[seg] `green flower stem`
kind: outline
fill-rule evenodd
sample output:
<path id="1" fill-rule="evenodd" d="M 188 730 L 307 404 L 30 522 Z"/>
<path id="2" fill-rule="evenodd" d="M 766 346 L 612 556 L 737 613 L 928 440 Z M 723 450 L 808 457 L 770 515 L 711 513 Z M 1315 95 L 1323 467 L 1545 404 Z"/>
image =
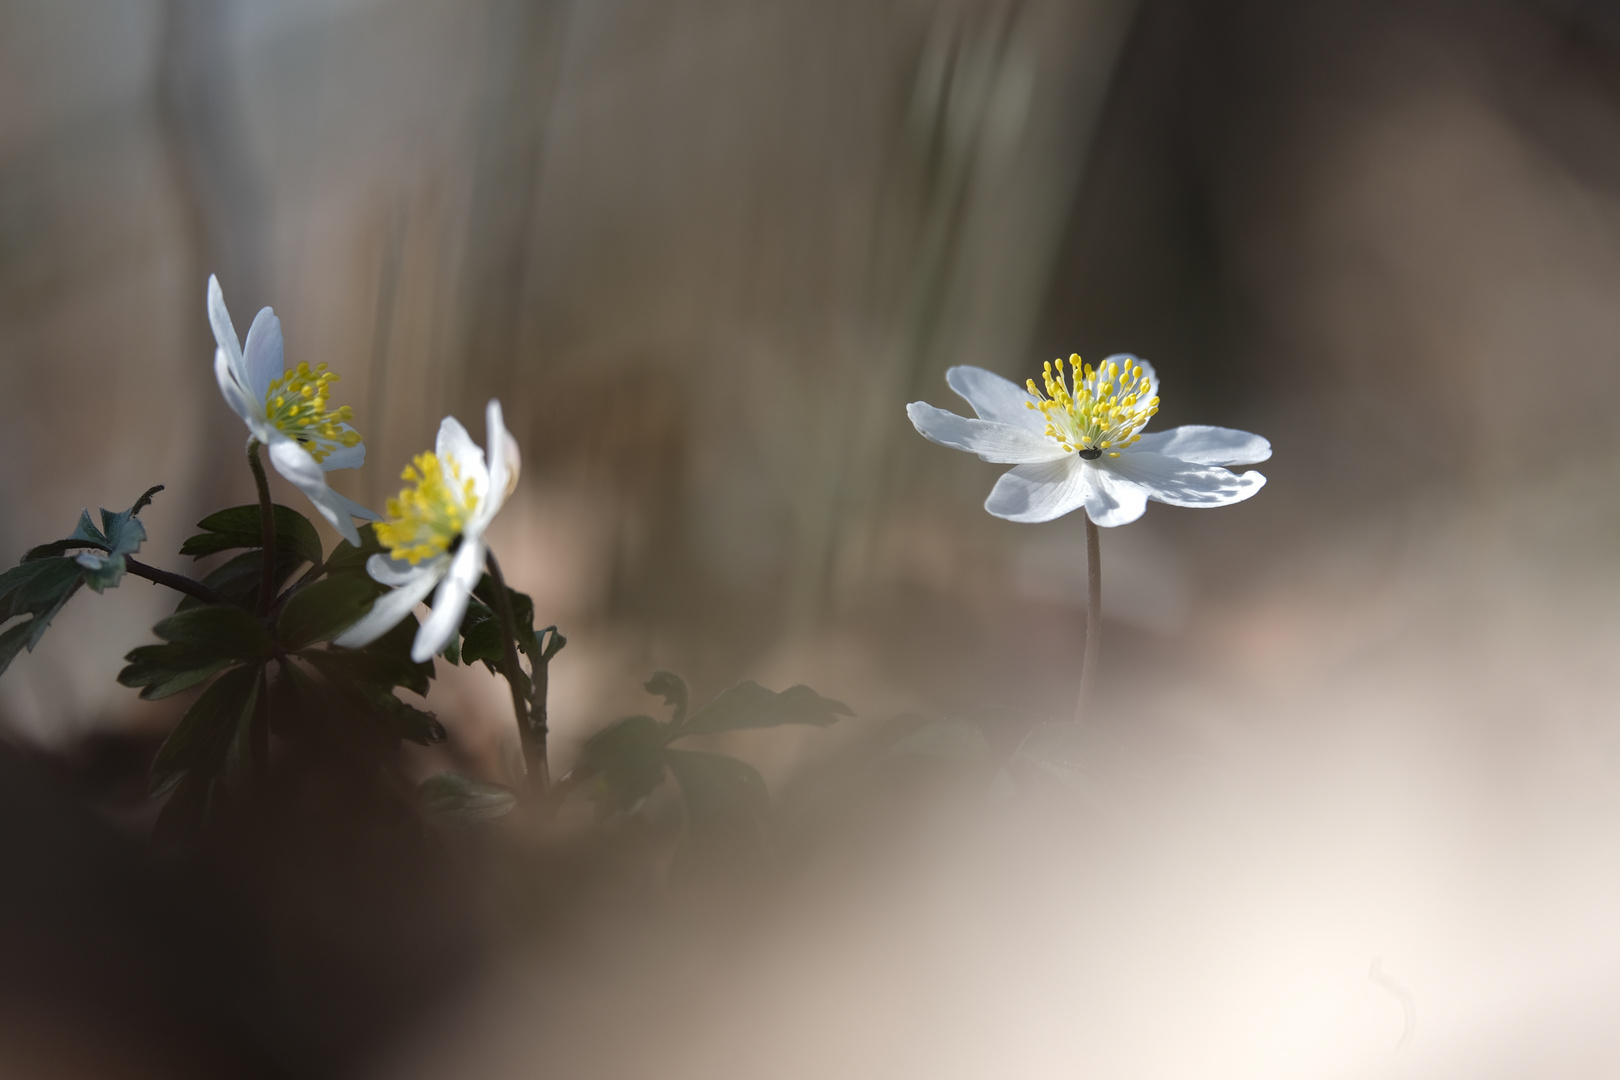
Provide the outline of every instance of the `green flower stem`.
<path id="1" fill-rule="evenodd" d="M 129 556 L 125 556 L 125 566 L 129 574 L 160 584 L 209 604 L 231 604 L 230 599 L 208 586 L 191 578 L 144 564 Z"/>
<path id="2" fill-rule="evenodd" d="M 1086 514 L 1085 518 L 1088 576 L 1088 603 L 1079 691 L 1075 711 L 1075 723 L 1083 723 L 1089 712 L 1099 658 L 1102 628 L 1100 550 L 1100 538 L 1097 525 Z"/>
<path id="3" fill-rule="evenodd" d="M 274 515 L 267 477 L 259 456 L 260 441 L 252 439 L 248 442 L 247 457 L 256 482 L 261 510 L 261 535 L 263 554 L 263 567 L 260 592 L 258 597 L 257 614 L 263 616 L 267 614 L 274 598 L 276 571 L 276 544 Z"/>
<path id="4" fill-rule="evenodd" d="M 547 733 L 543 711 L 536 722 L 530 712 L 520 680 L 522 676 L 516 641 L 516 622 L 506 584 L 493 551 L 486 548 L 486 565 L 495 586 L 496 611 L 501 625 L 504 651 L 504 673 L 510 688 L 514 711 L 523 744 L 530 758 L 535 785 L 543 795 L 550 785 L 546 743 Z M 534 658 L 537 674 L 544 664 L 542 659 Z"/>

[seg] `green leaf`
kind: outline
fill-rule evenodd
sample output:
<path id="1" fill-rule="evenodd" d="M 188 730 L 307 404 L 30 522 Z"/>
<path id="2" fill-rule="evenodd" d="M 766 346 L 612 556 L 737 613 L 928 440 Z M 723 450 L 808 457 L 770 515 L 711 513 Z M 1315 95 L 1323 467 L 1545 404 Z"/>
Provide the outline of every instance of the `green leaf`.
<path id="1" fill-rule="evenodd" d="M 205 518 L 197 524 L 205 532 L 189 537 L 182 546 L 179 553 L 197 558 L 236 548 L 262 548 L 261 507 L 256 503 L 222 510 Z M 294 552 L 302 561 L 320 565 L 324 556 L 317 531 L 306 517 L 287 507 L 275 503 L 273 510 L 276 548 Z"/>
<path id="2" fill-rule="evenodd" d="M 830 725 L 841 715 L 853 715 L 848 707 L 839 702 L 822 697 L 806 686 L 796 685 L 778 694 L 746 680 L 719 694 L 715 699 L 692 714 L 679 728 L 679 737 L 744 729 L 769 727 L 790 724 Z"/>
<path id="3" fill-rule="evenodd" d="M 314 651 L 302 655 L 318 666 L 329 678 L 366 683 L 386 689 L 402 687 L 422 696 L 427 695 L 434 669 L 432 662 L 414 663 L 408 657 L 371 649 L 337 649 Z"/>
<path id="4" fill-rule="evenodd" d="M 459 824 L 473 824 L 497 819 L 509 813 L 516 806 L 516 795 L 511 789 L 496 784 L 477 781 L 452 773 L 441 773 L 430 777 L 419 785 L 417 794 L 424 813 L 433 818 Z"/>
<path id="5" fill-rule="evenodd" d="M 493 672 L 504 660 L 505 650 L 498 619 L 491 617 L 476 622 L 464 633 L 460 653 L 460 662 L 467 665 L 482 660 Z"/>
<path id="6" fill-rule="evenodd" d="M 646 799 L 661 782 L 665 773 L 664 745 L 669 733 L 668 726 L 649 716 L 631 716 L 593 735 L 583 747 L 580 767 L 599 775 L 592 795 L 606 811 L 629 811 Z"/>
<path id="7" fill-rule="evenodd" d="M 27 561 L 0 574 L 0 620 L 24 614 L 37 614 L 53 606 L 61 596 L 82 581 L 82 569 L 74 558 L 57 556 Z"/>
<path id="8" fill-rule="evenodd" d="M 383 549 L 370 522 L 356 527 L 361 544 L 357 547 L 341 540 L 325 564 L 326 574 L 331 575 L 343 573 L 365 574 L 365 565 L 371 555 L 383 553 Z"/>
<path id="9" fill-rule="evenodd" d="M 657 670 L 643 686 L 648 693 L 663 697 L 667 704 L 673 706 L 672 726 L 678 728 L 685 718 L 689 702 L 689 691 L 686 683 L 679 675 L 663 670 Z"/>
<path id="10" fill-rule="evenodd" d="M 219 676 L 193 704 L 159 749 L 151 766 L 151 792 L 156 795 L 167 789 L 181 774 L 191 770 L 213 770 L 220 765 L 236 725 L 247 723 L 256 700 L 261 669 L 256 665 L 233 668 Z"/>
<path id="11" fill-rule="evenodd" d="M 73 557 L 46 557 L 23 563 L 0 575 L 0 623 L 22 614 L 32 617 L 0 633 L 0 675 L 23 649 L 33 650 L 56 615 L 84 582 L 84 570 Z"/>
<path id="12" fill-rule="evenodd" d="M 72 534 L 67 538 L 31 548 L 24 556 L 24 563 L 49 560 L 74 550 L 82 552 L 73 562 L 79 569 L 82 581 L 99 593 L 120 583 L 127 569 L 125 557 L 138 551 L 147 537 L 146 530 L 136 516 L 150 502 L 153 495 L 164 487 L 157 484 L 145 492 L 128 510 L 116 513 L 101 509 L 102 527 L 98 529 L 92 521 L 88 510 L 84 510 Z M 49 619 L 38 628 L 41 634 Z"/>
<path id="13" fill-rule="evenodd" d="M 218 658 L 193 646 L 174 644 L 138 646 L 125 657 L 128 664 L 118 675 L 118 681 L 125 686 L 142 687 L 140 698 L 154 700 L 167 697 L 196 685 L 235 661 Z"/>
<path id="14" fill-rule="evenodd" d="M 277 638 L 284 648 L 297 650 L 316 642 L 330 640 L 355 623 L 369 611 L 374 601 L 386 588 L 369 579 L 350 574 L 344 574 L 318 580 L 300 588 L 286 601 L 277 622 Z"/>
<path id="15" fill-rule="evenodd" d="M 246 609 L 252 610 L 257 607 L 258 592 L 262 581 L 262 549 L 253 549 L 233 557 L 204 576 L 202 582 Z M 278 547 L 276 557 L 275 586 L 278 592 L 305 561 L 301 555 Z M 203 606 L 206 602 L 187 595 L 178 604 L 177 611 Z"/>
<path id="16" fill-rule="evenodd" d="M 159 622 L 153 629 L 158 636 L 168 641 L 208 651 L 215 657 L 239 660 L 256 660 L 269 656 L 274 644 L 269 632 L 253 614 L 239 607 L 224 605 L 207 605 L 180 612 Z"/>

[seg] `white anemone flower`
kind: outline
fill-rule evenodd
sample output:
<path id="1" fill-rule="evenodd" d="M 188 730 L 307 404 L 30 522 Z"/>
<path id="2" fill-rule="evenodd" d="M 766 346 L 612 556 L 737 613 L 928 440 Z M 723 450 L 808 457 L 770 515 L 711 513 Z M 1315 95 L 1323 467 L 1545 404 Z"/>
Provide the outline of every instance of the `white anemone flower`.
<path id="1" fill-rule="evenodd" d="M 266 446 L 273 467 L 309 499 L 316 509 L 349 543 L 359 545 L 358 533 L 351 519 L 377 520 L 379 515 L 329 488 L 324 473 L 337 469 L 355 468 L 364 463 L 365 449 L 358 433 L 349 424 L 353 411 L 348 407 L 328 409 L 329 387 L 340 378 L 320 364 L 312 371 L 305 362 L 289 373 L 285 368 L 282 331 L 277 317 L 269 306 L 259 311 L 250 327 L 245 346 L 240 345 L 216 276 L 210 275 L 208 286 L 208 315 L 216 339 L 215 372 L 223 398 L 248 427 L 250 438 Z"/>
<path id="2" fill-rule="evenodd" d="M 1018 522 L 1047 522 L 1082 507 L 1097 526 L 1112 527 L 1131 523 L 1142 515 L 1149 500 L 1185 507 L 1221 507 L 1250 498 L 1265 484 L 1265 476 L 1251 470 L 1238 475 L 1224 466 L 1263 462 L 1271 456 L 1270 442 L 1259 436 L 1227 428 L 1193 425 L 1143 435 L 1140 430 L 1158 410 L 1158 380 L 1150 364 L 1134 356 L 1118 353 L 1095 368 L 1072 355 L 1067 378 L 1061 360 L 1044 365 L 1044 394 L 1032 378 L 1025 389 L 980 367 L 956 366 L 947 371 L 947 384 L 971 405 L 979 419 L 969 419 L 918 401 L 906 408 L 916 429 L 932 442 L 977 454 L 984 461 L 1016 465 L 997 481 L 984 506 L 991 515 Z"/>
<path id="3" fill-rule="evenodd" d="M 367 615 L 334 641 L 350 648 L 367 645 L 401 622 L 437 586 L 431 613 L 415 636 L 411 656 L 420 663 L 444 649 L 461 624 L 470 595 L 482 575 L 485 559 L 484 532 L 516 485 L 521 465 L 517 444 L 504 425 L 500 403 L 491 399 L 485 412 L 489 460 L 458 421 L 448 416 L 441 423 L 434 451 L 418 455 L 401 475 L 410 485 L 386 505 L 387 519 L 374 527 L 379 540 L 392 554 L 374 554 L 366 564 L 371 578 L 394 589 L 380 597 Z"/>

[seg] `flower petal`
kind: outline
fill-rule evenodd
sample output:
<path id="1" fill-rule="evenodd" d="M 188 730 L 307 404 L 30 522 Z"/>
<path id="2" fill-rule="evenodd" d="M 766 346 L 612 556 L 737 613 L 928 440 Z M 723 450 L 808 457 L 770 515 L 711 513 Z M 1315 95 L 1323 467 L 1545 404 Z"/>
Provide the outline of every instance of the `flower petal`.
<path id="1" fill-rule="evenodd" d="M 329 489 L 324 472 L 309 453 L 289 437 L 279 436 L 272 439 L 269 448 L 269 456 L 276 470 L 306 496 L 324 518 L 336 528 L 343 537 L 353 545 L 359 546 L 359 537 L 351 518 L 352 511 L 359 505 Z"/>
<path id="2" fill-rule="evenodd" d="M 487 497 L 482 499 L 466 530 L 470 535 L 479 536 L 495 516 L 515 486 L 520 466 L 520 457 L 516 442 L 504 424 L 501 406 L 498 400 L 492 398 L 486 409 L 486 441 L 489 457 Z"/>
<path id="3" fill-rule="evenodd" d="M 254 411 L 250 407 L 245 389 L 240 384 L 225 349 L 216 347 L 215 364 L 215 374 L 222 396 L 233 411 L 257 434 Z"/>
<path id="4" fill-rule="evenodd" d="M 243 373 L 246 379 L 246 385 L 258 402 L 265 403 L 270 382 L 284 373 L 284 351 L 282 331 L 279 320 L 269 306 L 259 311 L 250 327 L 243 353 Z"/>
<path id="5" fill-rule="evenodd" d="M 1257 463 L 1268 460 L 1272 453 L 1270 442 L 1261 436 L 1232 429 L 1202 425 L 1188 425 L 1165 431 L 1143 434 L 1131 452 L 1147 451 L 1198 464 L 1223 466 Z"/>
<path id="6" fill-rule="evenodd" d="M 224 350 L 230 363 L 239 376 L 242 372 L 242 354 L 240 341 L 237 336 L 223 298 L 222 290 L 215 275 L 210 275 L 207 293 L 208 316 L 219 349 Z"/>
<path id="7" fill-rule="evenodd" d="M 414 566 L 405 560 L 397 560 L 380 553 L 370 556 L 366 563 L 367 574 L 376 582 L 393 587 L 401 586 L 442 563 L 446 565 L 433 571 L 435 580 L 448 568 L 449 555 L 441 555 Z"/>
<path id="8" fill-rule="evenodd" d="M 1037 409 L 1028 408 L 1036 400 L 1026 389 L 1001 376 L 982 368 L 964 365 L 950 368 L 946 373 L 946 380 L 951 389 L 968 402 L 980 419 L 1044 433 L 1046 421 L 1044 415 Z"/>
<path id="9" fill-rule="evenodd" d="M 449 560 L 436 560 L 418 567 L 415 575 L 399 583 L 398 587 L 378 598 L 369 612 L 332 642 L 342 647 L 357 648 L 369 644 L 399 624 L 432 590 L 443 575 Z"/>
<path id="10" fill-rule="evenodd" d="M 927 438 L 941 445 L 977 454 L 983 460 L 996 463 L 1019 464 L 1052 461 L 1069 455 L 1058 442 L 1042 433 L 997 422 L 966 418 L 922 402 L 907 405 L 907 413 L 917 430 Z"/>
<path id="11" fill-rule="evenodd" d="M 335 445 L 319 464 L 324 472 L 350 468 L 357 468 L 363 465 L 365 458 L 365 448 L 363 443 L 358 443 L 352 447 L 345 447 L 340 444 Z M 354 430 L 345 423 L 339 430 L 346 431 Z"/>
<path id="12" fill-rule="evenodd" d="M 1141 488 L 1148 498 L 1172 505 L 1197 508 L 1228 505 L 1251 497 L 1265 485 L 1265 476 L 1253 470 L 1240 475 L 1218 466 L 1204 465 L 1133 448 L 1116 459 L 1098 459 L 1100 469 Z"/>
<path id="13" fill-rule="evenodd" d="M 454 417 L 448 416 L 443 419 L 436 439 L 435 454 L 442 461 L 452 462 L 459 470 L 463 480 L 471 479 L 474 483 L 474 492 L 482 502 L 489 485 L 489 476 L 484 451 L 475 444 L 466 430 Z"/>
<path id="14" fill-rule="evenodd" d="M 411 656 L 414 662 L 425 661 L 443 649 L 460 626 L 468 604 L 468 597 L 478 582 L 482 572 L 484 545 L 476 540 L 464 538 L 462 545 L 450 562 L 448 572 L 440 583 L 433 601 L 431 613 L 418 632 L 413 644 Z"/>
<path id="15" fill-rule="evenodd" d="M 1039 463 L 1022 464 L 1006 473 L 998 480 L 985 504 L 986 511 L 995 516 L 1018 522 L 1045 522 L 1071 512 L 1086 503 L 1091 486 L 1089 472 L 1076 455 L 1067 455 L 1062 459 Z"/>
<path id="16" fill-rule="evenodd" d="M 1144 513 L 1149 492 L 1133 482 L 1094 465 L 1089 465 L 1085 467 L 1091 482 L 1086 501 L 1087 516 L 1100 527 L 1116 527 L 1134 522 Z"/>

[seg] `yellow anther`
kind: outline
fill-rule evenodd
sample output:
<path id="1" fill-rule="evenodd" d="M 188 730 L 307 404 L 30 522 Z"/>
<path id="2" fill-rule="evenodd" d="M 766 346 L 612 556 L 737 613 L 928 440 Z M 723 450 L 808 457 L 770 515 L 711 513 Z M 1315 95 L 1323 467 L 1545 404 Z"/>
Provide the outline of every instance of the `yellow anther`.
<path id="1" fill-rule="evenodd" d="M 419 455 L 402 473 L 402 478 L 412 485 L 386 503 L 387 519 L 375 526 L 377 538 L 396 557 L 413 565 L 446 552 L 461 532 L 466 518 L 478 505 L 473 478 L 463 479 L 454 460 L 442 460 L 429 451 Z"/>
<path id="2" fill-rule="evenodd" d="M 297 368 L 283 374 L 271 382 L 267 390 L 266 418 L 281 432 L 297 440 L 318 463 L 339 447 L 353 447 L 360 443 L 359 433 L 344 429 L 354 412 L 347 405 L 332 411 L 328 407 L 329 388 L 340 376 L 327 370 L 323 362 L 312 371 L 307 363 L 300 363 Z"/>
<path id="3" fill-rule="evenodd" d="M 1041 387 L 1034 378 L 1026 381 L 1026 388 L 1035 399 L 1025 406 L 1039 411 L 1047 422 L 1044 432 L 1067 452 L 1082 451 L 1090 460 L 1107 451 L 1112 458 L 1120 455 L 1112 448 L 1130 446 L 1138 440 L 1140 429 L 1158 409 L 1158 397 L 1148 397 L 1152 387 L 1141 366 L 1131 361 L 1122 368 L 1117 361 L 1108 361 L 1098 367 L 1083 363 L 1077 353 L 1069 357 L 1067 372 L 1062 358 L 1043 363 Z"/>

